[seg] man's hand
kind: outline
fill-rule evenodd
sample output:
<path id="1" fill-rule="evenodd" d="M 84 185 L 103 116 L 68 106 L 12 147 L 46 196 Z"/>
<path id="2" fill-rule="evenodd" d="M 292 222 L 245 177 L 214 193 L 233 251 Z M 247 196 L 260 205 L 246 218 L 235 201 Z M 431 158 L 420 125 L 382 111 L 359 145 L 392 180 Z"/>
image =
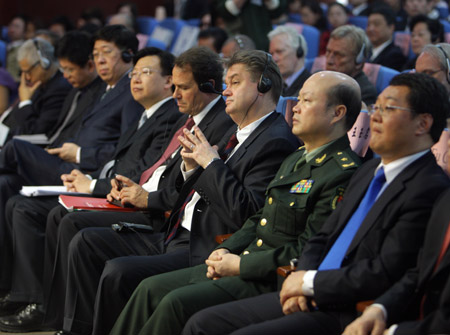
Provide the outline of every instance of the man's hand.
<path id="1" fill-rule="evenodd" d="M 206 262 L 211 261 L 219 261 L 221 260 L 223 255 L 230 253 L 229 249 L 221 248 L 220 249 L 214 250 L 210 255 L 206 261 Z M 216 279 L 220 278 L 220 276 L 215 270 L 213 266 L 208 266 L 208 270 L 206 276 L 211 279 Z"/>
<path id="2" fill-rule="evenodd" d="M 386 329 L 386 323 L 383 312 L 379 307 L 375 306 L 369 306 L 360 317 L 355 320 L 344 329 L 343 335 L 380 335 L 384 333 Z"/>
<path id="3" fill-rule="evenodd" d="M 20 84 L 18 90 L 19 96 L 19 100 L 22 101 L 30 100 L 33 95 L 37 89 L 41 84 L 41 81 L 38 81 L 33 84 L 29 84 L 25 77 L 25 73 L 22 72 L 21 77 Z"/>
<path id="4" fill-rule="evenodd" d="M 239 272 L 240 260 L 240 256 L 230 253 L 226 253 L 219 256 L 217 260 L 207 259 L 206 264 L 208 265 L 208 269 L 211 267 L 214 271 L 214 276 L 211 278 L 215 279 L 218 277 L 235 276 L 239 275 L 240 271 Z M 207 277 L 209 273 L 209 269 L 207 275 Z"/>
<path id="5" fill-rule="evenodd" d="M 194 126 L 195 134 L 190 133 L 186 128 L 184 131 L 184 137 L 180 136 L 179 138 L 180 142 L 183 147 L 181 154 L 183 158 L 185 165 L 187 171 L 191 170 L 195 168 L 199 165 L 205 168 L 210 163 L 213 158 L 220 158 L 217 150 L 217 146 L 211 146 L 202 132 L 197 126 Z"/>
<path id="6" fill-rule="evenodd" d="M 147 208 L 148 202 L 148 192 L 143 189 L 139 184 L 137 184 L 130 179 L 124 176 L 116 175 L 116 179 L 122 182 L 123 186 L 119 194 L 119 199 L 116 200 L 121 200 L 122 204 L 128 203 L 133 205 L 139 208 Z"/>
<path id="7" fill-rule="evenodd" d="M 288 315 L 299 311 L 306 312 L 310 312 L 309 308 L 308 303 L 311 303 L 312 306 L 316 307 L 316 304 L 314 300 L 310 298 L 306 297 L 302 295 L 303 296 L 300 296 L 292 297 L 285 301 L 285 302 L 282 306 L 283 314 Z"/>
<path id="8" fill-rule="evenodd" d="M 62 147 L 58 148 L 54 148 L 46 149 L 48 153 L 52 155 L 56 155 L 63 160 L 72 163 L 76 163 L 77 150 L 81 147 L 77 145 L 76 144 L 67 142 L 62 145 Z"/>
<path id="9" fill-rule="evenodd" d="M 284 304 L 289 298 L 302 296 L 304 295 L 302 290 L 303 278 L 306 272 L 307 271 L 295 271 L 290 274 L 283 283 L 282 288 L 280 294 L 280 302 L 283 307 Z"/>
<path id="10" fill-rule="evenodd" d="M 76 169 L 73 169 L 70 174 L 62 174 L 61 178 L 68 191 L 74 192 L 91 193 L 90 187 L 91 183 L 91 179 L 89 178 L 84 174 L 80 171 Z"/>

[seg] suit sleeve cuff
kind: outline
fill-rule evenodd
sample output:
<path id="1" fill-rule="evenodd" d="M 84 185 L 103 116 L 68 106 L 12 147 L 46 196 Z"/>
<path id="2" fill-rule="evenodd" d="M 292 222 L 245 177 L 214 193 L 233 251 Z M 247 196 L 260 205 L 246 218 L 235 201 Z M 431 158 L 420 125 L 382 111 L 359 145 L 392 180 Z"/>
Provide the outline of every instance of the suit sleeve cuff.
<path id="1" fill-rule="evenodd" d="M 240 14 L 240 9 L 234 4 L 233 0 L 227 0 L 225 3 L 225 7 L 232 15 L 237 16 Z"/>
<path id="2" fill-rule="evenodd" d="M 32 100 L 23 100 L 25 101 L 21 101 L 19 104 L 19 109 L 32 104 Z"/>
<path id="3" fill-rule="evenodd" d="M 316 270 L 309 270 L 311 271 L 306 271 L 306 272 L 303 278 L 302 289 L 303 294 L 310 297 L 314 296 L 314 279 L 317 272 Z"/>

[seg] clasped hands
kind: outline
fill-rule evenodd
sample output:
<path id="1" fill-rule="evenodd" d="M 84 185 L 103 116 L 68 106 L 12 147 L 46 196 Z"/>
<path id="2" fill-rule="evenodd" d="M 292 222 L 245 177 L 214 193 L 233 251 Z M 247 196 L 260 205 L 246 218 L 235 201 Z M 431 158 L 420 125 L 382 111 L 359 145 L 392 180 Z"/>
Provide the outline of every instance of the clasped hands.
<path id="1" fill-rule="evenodd" d="M 207 271 L 206 276 L 211 279 L 216 280 L 222 277 L 232 276 L 236 276 L 240 273 L 239 269 L 240 263 L 240 256 L 230 253 L 229 249 L 221 248 L 212 252 L 208 258 L 205 262 L 208 267 Z"/>
<path id="2" fill-rule="evenodd" d="M 214 158 L 220 158 L 220 157 L 217 151 L 218 147 L 216 146 L 211 146 L 206 138 L 200 129 L 196 126 L 194 126 L 194 134 L 184 128 L 183 135 L 185 136 L 179 136 L 178 138 L 183 148 L 181 151 L 181 155 L 183 159 L 185 166 L 186 171 L 189 171 L 199 166 L 205 169 Z"/>
<path id="3" fill-rule="evenodd" d="M 290 274 L 283 283 L 282 288 L 280 294 L 280 303 L 282 307 L 283 313 L 287 315 L 299 311 L 306 312 L 310 311 L 308 304 L 312 305 L 313 307 L 317 307 L 316 302 L 310 297 L 305 296 L 302 290 L 303 278 L 306 272 L 307 271 L 295 271 Z"/>

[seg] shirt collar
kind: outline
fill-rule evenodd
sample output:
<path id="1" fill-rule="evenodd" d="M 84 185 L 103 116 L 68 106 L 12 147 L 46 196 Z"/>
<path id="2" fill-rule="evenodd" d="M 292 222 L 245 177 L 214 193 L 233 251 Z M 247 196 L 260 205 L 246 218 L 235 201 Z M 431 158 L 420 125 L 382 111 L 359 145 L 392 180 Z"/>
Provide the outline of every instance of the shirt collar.
<path id="1" fill-rule="evenodd" d="M 300 75 L 304 70 L 305 69 L 303 66 L 300 70 L 294 73 L 285 80 L 286 85 L 289 87 L 293 84 L 293 83 Z"/>
<path id="2" fill-rule="evenodd" d="M 149 108 L 145 110 L 147 118 L 148 119 L 150 119 L 151 116 L 165 103 L 171 99 L 173 99 L 172 97 L 168 97 L 162 100 L 161 100 L 153 105 Z"/>
<path id="3" fill-rule="evenodd" d="M 221 96 L 219 96 L 213 100 L 207 105 L 203 108 L 201 112 L 193 116 L 194 121 L 196 125 L 199 125 L 200 123 L 203 119 L 208 113 L 213 106 L 223 97 Z"/>

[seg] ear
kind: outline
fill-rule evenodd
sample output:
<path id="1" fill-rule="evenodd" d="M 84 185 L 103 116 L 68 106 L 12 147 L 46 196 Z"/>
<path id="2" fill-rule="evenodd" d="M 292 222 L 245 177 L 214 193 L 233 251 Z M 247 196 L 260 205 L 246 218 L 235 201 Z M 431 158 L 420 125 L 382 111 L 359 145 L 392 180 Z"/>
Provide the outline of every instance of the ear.
<path id="1" fill-rule="evenodd" d="M 417 120 L 417 127 L 415 133 L 418 136 L 423 136 L 421 135 L 429 134 L 434 121 L 432 115 L 428 113 L 421 113 L 416 116 Z"/>
<path id="2" fill-rule="evenodd" d="M 164 86 L 164 87 L 168 89 L 172 89 L 171 88 L 173 84 L 172 79 L 172 75 L 168 75 L 166 76 L 166 80 Z"/>
<path id="3" fill-rule="evenodd" d="M 96 70 L 95 64 L 93 60 L 91 59 L 90 58 L 86 64 L 87 69 L 91 72 Z"/>
<path id="4" fill-rule="evenodd" d="M 334 113 L 332 121 L 332 123 L 337 123 L 344 119 L 346 117 L 347 109 L 345 105 L 338 105 L 334 107 Z"/>

